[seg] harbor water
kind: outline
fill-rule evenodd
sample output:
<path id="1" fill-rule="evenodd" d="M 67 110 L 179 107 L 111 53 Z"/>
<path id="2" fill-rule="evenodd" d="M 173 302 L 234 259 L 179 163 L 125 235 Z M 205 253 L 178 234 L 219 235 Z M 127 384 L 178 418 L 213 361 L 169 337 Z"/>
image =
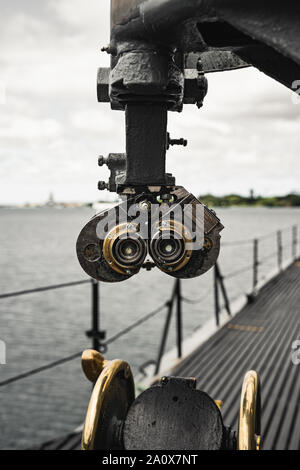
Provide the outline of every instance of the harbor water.
<path id="1" fill-rule="evenodd" d="M 0 339 L 6 343 L 6 364 L 0 365 L 0 381 L 92 346 L 85 333 L 91 327 L 91 289 L 89 283 L 83 285 L 0 300 Z M 61 209 L 41 208 L 37 209 L 9 209 L 0 211 L 0 261 L 1 265 L 0 294 L 44 286 L 87 279 L 78 262 L 75 250 L 76 239 L 83 226 L 95 212 L 90 208 Z M 80 358 L 55 368 L 0 388 L 1 400 L 0 420 L 1 426 L 0 449 L 20 449 L 32 447 L 70 432 L 83 421 L 91 389 L 81 370 Z M 263 208 L 223 208 L 216 211 L 225 227 L 223 231 L 219 264 L 231 300 L 252 289 L 252 269 L 243 270 L 253 263 L 253 243 L 232 243 L 270 235 L 259 242 L 259 257 L 268 259 L 259 268 L 259 280 L 263 279 L 277 264 L 276 249 L 276 230 L 282 229 L 283 253 L 284 260 L 291 256 L 292 225 L 300 225 L 300 209 L 294 208 L 271 209 Z M 110 337 L 145 314 L 154 310 L 171 296 L 174 279 L 155 269 L 150 272 L 144 271 L 123 284 L 100 284 L 100 326 Z M 136 373 L 141 364 L 156 357 L 166 310 L 109 346 L 107 357 L 127 359 Z M 185 298 L 196 302 L 183 303 L 183 325 L 185 338 L 192 333 L 214 315 L 213 308 L 212 270 L 200 278 L 182 281 L 182 294 Z M 173 347 L 175 327 L 172 323 L 167 348 Z M 239 276 L 225 277 L 241 269 Z"/>

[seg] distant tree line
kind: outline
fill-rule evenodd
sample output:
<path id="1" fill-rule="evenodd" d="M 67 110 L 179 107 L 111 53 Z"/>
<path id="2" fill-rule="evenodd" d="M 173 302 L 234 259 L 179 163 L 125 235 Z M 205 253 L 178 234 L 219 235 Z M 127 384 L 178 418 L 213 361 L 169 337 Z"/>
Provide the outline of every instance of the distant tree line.
<path id="1" fill-rule="evenodd" d="M 242 206 L 269 207 L 300 207 L 300 194 L 295 193 L 291 193 L 284 196 L 277 196 L 269 197 L 257 196 L 251 195 L 247 197 L 236 194 L 231 194 L 223 196 L 215 196 L 211 194 L 205 194 L 199 196 L 199 200 L 203 203 L 209 207 L 219 207 Z"/>

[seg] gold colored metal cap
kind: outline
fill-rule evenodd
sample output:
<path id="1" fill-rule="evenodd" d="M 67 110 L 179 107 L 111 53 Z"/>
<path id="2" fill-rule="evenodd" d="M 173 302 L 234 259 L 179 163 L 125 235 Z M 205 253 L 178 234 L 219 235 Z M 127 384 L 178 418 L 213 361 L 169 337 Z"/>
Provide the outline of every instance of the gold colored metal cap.
<path id="1" fill-rule="evenodd" d="M 88 379 L 95 383 L 87 410 L 82 436 L 82 442 L 81 446 L 82 450 L 99 450 L 120 449 L 122 445 L 122 438 L 121 434 L 122 424 L 126 418 L 129 407 L 134 400 L 135 395 L 133 378 L 130 367 L 125 361 L 119 360 L 106 361 L 98 351 L 88 350 L 83 353 L 82 360 L 82 365 L 84 372 Z"/>
<path id="2" fill-rule="evenodd" d="M 85 350 L 82 355 L 82 368 L 85 375 L 90 382 L 95 383 L 105 366 L 107 362 L 104 358 L 98 351 L 92 350 Z"/>
<path id="3" fill-rule="evenodd" d="M 254 371 L 248 371 L 244 378 L 242 389 L 238 427 L 238 450 L 259 450 L 260 446 L 260 432 L 261 410 L 260 383 L 258 373 Z"/>

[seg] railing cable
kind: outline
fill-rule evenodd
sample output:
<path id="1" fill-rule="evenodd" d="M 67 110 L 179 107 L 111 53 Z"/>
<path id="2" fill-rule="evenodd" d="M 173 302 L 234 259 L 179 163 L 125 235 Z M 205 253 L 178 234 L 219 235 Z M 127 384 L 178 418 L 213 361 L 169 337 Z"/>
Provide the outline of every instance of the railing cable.
<path id="1" fill-rule="evenodd" d="M 91 283 L 91 279 L 85 279 L 87 280 L 77 281 L 71 282 L 53 285 L 31 289 L 13 292 L 4 294 L 0 294 L 0 299 L 17 296 L 29 294 L 46 291 L 51 290 L 68 287 L 85 284 L 90 283 Z"/>
<path id="2" fill-rule="evenodd" d="M 1 382 L 0 383 L 0 387 L 34 375 L 44 371 L 48 370 L 66 363 L 78 358 L 82 356 L 82 350 L 66 357 L 57 360 L 36 368 L 7 379 Z M 132 330 L 156 315 L 168 305 L 168 302 L 165 303 L 153 311 L 144 316 L 132 324 L 111 337 L 103 344 L 106 345 L 110 344 L 122 336 L 126 334 Z"/>

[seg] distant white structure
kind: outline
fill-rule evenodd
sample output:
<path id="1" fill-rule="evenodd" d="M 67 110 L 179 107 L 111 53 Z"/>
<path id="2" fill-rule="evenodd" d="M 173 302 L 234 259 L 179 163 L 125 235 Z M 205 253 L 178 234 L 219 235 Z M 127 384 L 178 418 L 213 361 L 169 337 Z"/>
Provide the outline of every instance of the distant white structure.
<path id="1" fill-rule="evenodd" d="M 46 202 L 45 206 L 52 207 L 54 207 L 56 204 L 54 200 L 54 197 L 52 192 L 50 192 L 48 201 Z"/>

